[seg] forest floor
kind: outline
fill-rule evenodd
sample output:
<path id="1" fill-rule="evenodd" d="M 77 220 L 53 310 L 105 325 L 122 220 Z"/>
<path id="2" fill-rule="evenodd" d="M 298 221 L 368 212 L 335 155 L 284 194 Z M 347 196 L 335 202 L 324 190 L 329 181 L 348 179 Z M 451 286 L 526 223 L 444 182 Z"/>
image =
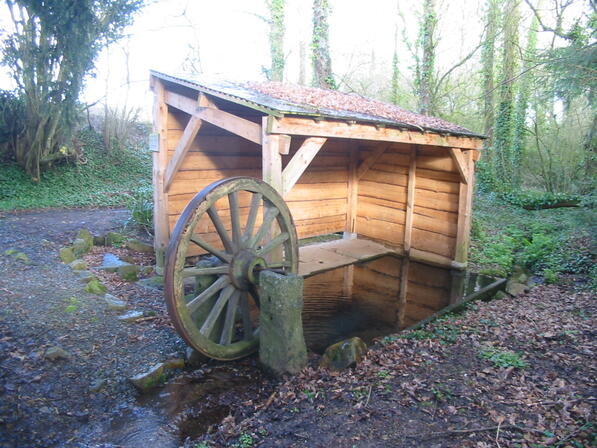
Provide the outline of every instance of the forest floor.
<path id="1" fill-rule="evenodd" d="M 137 323 L 119 322 L 116 313 L 107 309 L 101 297 L 83 292 L 84 285 L 69 267 L 60 262 L 57 249 L 71 242 L 82 226 L 97 234 L 122 227 L 129 213 L 118 209 L 74 210 L 55 209 L 1 214 L 0 224 L 0 447 L 139 447 L 275 446 L 320 447 L 411 446 L 586 447 L 595 445 L 594 408 L 596 396 L 595 295 L 566 286 L 539 286 L 522 296 L 472 304 L 462 314 L 452 315 L 414 332 L 385 337 L 371 347 L 366 360 L 355 369 L 336 374 L 317 369 L 318 355 L 310 355 L 310 367 L 294 378 L 275 381 L 265 377 L 257 367 L 256 357 L 229 363 L 207 362 L 198 369 L 179 372 L 152 394 L 140 397 L 127 379 L 162 360 L 182 357 L 185 347 L 168 322 L 162 292 L 104 278 L 111 293 L 127 301 L 129 308 L 145 312 L 151 318 Z M 68 352 L 68 359 L 47 360 L 47 348 L 58 346 Z M 27 255 L 27 260 L 16 260 L 13 250 Z"/>

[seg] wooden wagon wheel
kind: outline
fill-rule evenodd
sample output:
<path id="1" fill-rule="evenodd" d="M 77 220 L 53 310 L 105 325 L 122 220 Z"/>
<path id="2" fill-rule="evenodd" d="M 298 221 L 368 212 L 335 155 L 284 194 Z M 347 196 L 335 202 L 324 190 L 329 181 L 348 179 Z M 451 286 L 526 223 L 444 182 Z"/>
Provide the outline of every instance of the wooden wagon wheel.
<path id="1" fill-rule="evenodd" d="M 296 230 L 289 210 L 283 199 L 271 186 L 255 178 L 235 177 L 213 183 L 197 194 L 185 208 L 174 229 L 166 252 L 165 285 L 166 301 L 169 314 L 177 331 L 189 345 L 209 357 L 221 360 L 237 359 L 256 351 L 258 344 L 258 316 L 259 312 L 258 271 L 265 269 L 271 269 L 286 273 L 296 273 L 298 269 L 298 248 Z M 198 264 L 189 265 L 188 258 L 190 250 L 193 246 L 207 253 Z M 191 294 L 185 294 L 185 285 L 188 290 L 190 278 L 203 287 Z M 199 233 L 197 225 L 207 220 L 211 233 Z M 205 240 L 210 236 L 217 235 L 217 242 Z M 248 212 L 246 221 L 241 218 L 241 212 Z M 229 219 L 220 216 L 229 213 Z"/>

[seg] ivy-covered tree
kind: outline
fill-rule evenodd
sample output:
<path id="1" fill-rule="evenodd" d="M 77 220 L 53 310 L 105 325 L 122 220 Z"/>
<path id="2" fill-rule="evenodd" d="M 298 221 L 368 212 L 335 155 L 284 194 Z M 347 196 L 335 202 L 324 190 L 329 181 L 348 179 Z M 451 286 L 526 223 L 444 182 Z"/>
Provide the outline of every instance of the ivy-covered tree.
<path id="1" fill-rule="evenodd" d="M 493 150 L 495 175 L 501 186 L 507 189 L 511 187 L 515 173 L 519 167 L 513 165 L 512 149 L 515 112 L 514 104 L 515 94 L 515 87 L 514 80 L 516 79 L 518 63 L 517 54 L 519 42 L 518 36 L 519 32 L 519 0 L 507 0 L 504 7 L 504 13 L 502 19 L 503 40 L 502 44 L 501 69 L 499 80 L 499 96 L 494 135 L 494 141 Z"/>
<path id="2" fill-rule="evenodd" d="M 484 22 L 485 20 L 485 34 L 483 42 L 481 61 L 482 65 L 483 89 L 483 102 L 484 134 L 489 137 L 485 147 L 489 148 L 488 154 L 488 158 L 491 159 L 491 149 L 493 138 L 493 130 L 495 118 L 494 114 L 495 102 L 495 61 L 496 39 L 499 23 L 499 14 L 500 0 L 486 0 Z"/>
<path id="3" fill-rule="evenodd" d="M 271 67 L 266 72 L 268 79 L 274 81 L 283 81 L 284 75 L 285 60 L 284 51 L 284 39 L 285 29 L 284 25 L 285 15 L 285 0 L 268 0 L 267 4 L 270 16 L 268 21 L 270 26 L 269 35 L 271 62 Z"/>
<path id="4" fill-rule="evenodd" d="M 421 20 L 419 29 L 418 46 L 421 50 L 421 56 L 416 65 L 416 72 L 415 83 L 419 105 L 419 112 L 426 115 L 434 114 L 435 110 L 433 90 L 435 85 L 435 55 L 437 42 L 435 36 L 438 21 L 435 0 L 423 0 L 423 14 Z"/>
<path id="5" fill-rule="evenodd" d="M 39 180 L 42 169 L 58 159 L 63 158 L 71 152 L 71 138 L 79 111 L 78 100 L 86 75 L 92 70 L 94 60 L 102 48 L 120 38 L 125 27 L 131 23 L 134 13 L 141 8 L 143 0 L 27 0 L 5 0 L 12 23 L 13 30 L 7 34 L 3 48 L 3 62 L 11 72 L 24 103 L 24 130 L 15 141 L 12 150 L 17 161 L 35 181 Z"/>
<path id="6" fill-rule="evenodd" d="M 329 0 L 313 0 L 313 14 L 312 49 L 313 77 L 313 85 L 322 88 L 336 89 L 337 85 L 333 75 L 329 44 L 329 28 L 328 19 L 330 11 Z"/>
<path id="7" fill-rule="evenodd" d="M 398 31 L 396 26 L 394 37 L 394 47 L 392 61 L 391 95 L 390 100 L 393 104 L 399 104 L 399 79 L 400 73 L 399 69 L 398 48 Z"/>

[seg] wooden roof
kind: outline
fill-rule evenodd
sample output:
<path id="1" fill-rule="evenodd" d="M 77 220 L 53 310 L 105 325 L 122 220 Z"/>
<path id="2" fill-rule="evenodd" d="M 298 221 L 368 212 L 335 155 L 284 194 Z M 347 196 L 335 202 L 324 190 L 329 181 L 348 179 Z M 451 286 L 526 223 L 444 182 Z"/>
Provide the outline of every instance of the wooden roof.
<path id="1" fill-rule="evenodd" d="M 278 117 L 291 115 L 351 121 L 419 131 L 428 131 L 442 134 L 478 138 L 484 137 L 460 126 L 441 119 L 411 112 L 394 105 L 358 95 L 294 85 L 270 82 L 248 83 L 243 84 L 219 79 L 209 79 L 205 77 L 194 77 L 190 75 L 171 75 L 156 71 L 151 71 L 152 75 L 163 80 L 187 87 L 198 91 Z"/>

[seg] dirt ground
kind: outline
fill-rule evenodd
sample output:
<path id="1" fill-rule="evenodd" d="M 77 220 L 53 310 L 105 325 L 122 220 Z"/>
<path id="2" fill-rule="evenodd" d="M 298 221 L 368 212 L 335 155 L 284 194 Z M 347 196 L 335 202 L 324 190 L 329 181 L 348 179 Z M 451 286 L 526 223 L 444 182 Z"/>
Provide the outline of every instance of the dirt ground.
<path id="1" fill-rule="evenodd" d="M 337 374 L 317 369 L 318 355 L 310 355 L 310 367 L 294 378 L 274 381 L 261 374 L 255 357 L 226 364 L 209 362 L 194 371 L 179 372 L 153 394 L 139 397 L 127 378 L 165 359 L 184 356 L 185 346 L 169 325 L 161 292 L 105 278 L 111 293 L 127 301 L 130 309 L 142 311 L 153 318 L 129 325 L 117 320 L 118 313 L 108 310 L 101 297 L 85 293 L 80 278 L 58 259 L 58 248 L 69 243 L 82 226 L 97 234 L 121 228 L 128 216 L 125 210 L 104 209 L 100 210 L 50 210 L 0 214 L 0 447 L 203 447 L 207 446 L 358 447 L 583 447 L 596 446 L 594 419 L 595 391 L 595 295 L 557 286 L 540 286 L 523 296 L 475 304 L 465 312 L 405 337 L 387 337 L 372 347 L 365 361 L 356 369 Z M 59 346 L 71 354 L 68 360 L 50 361 L 43 356 L 51 346 Z M 20 261 L 5 252 L 11 249 L 26 254 L 29 261 Z"/>

